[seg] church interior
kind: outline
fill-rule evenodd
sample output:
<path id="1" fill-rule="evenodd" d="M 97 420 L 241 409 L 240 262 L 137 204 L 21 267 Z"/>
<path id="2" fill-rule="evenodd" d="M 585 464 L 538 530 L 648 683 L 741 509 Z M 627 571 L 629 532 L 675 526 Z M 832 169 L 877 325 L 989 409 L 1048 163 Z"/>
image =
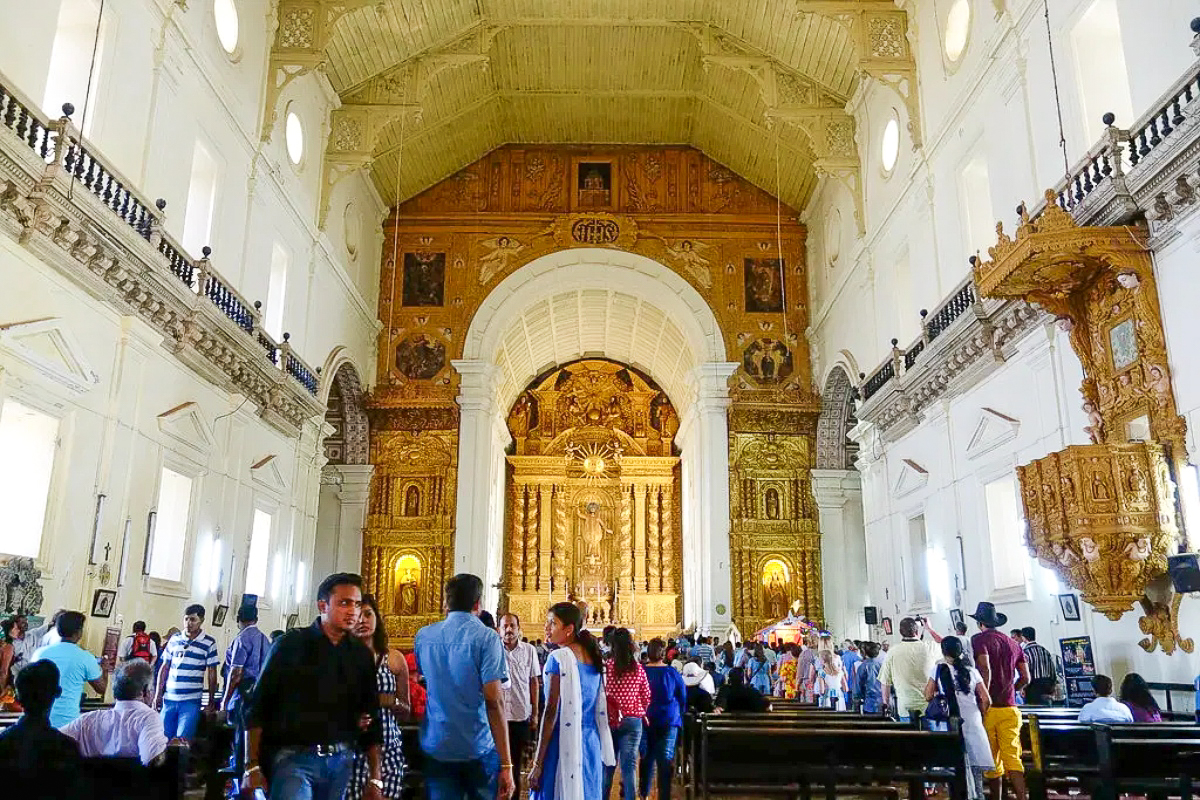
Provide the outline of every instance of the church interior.
<path id="1" fill-rule="evenodd" d="M 1190 1 L 1072 0 L 0 0 L 0 509 L 0 615 L 79 609 L 89 616 L 83 645 L 97 654 L 136 620 L 165 631 L 197 602 L 222 650 L 238 630 L 229 611 L 254 594 L 265 631 L 311 623 L 316 584 L 335 570 L 361 573 L 396 647 L 443 616 L 442 586 L 456 572 L 481 576 L 486 609 L 519 613 L 534 637 L 553 602 L 581 600 L 592 627 L 627 626 L 640 640 L 689 632 L 738 639 L 799 616 L 843 639 L 898 640 L 900 618 L 921 615 L 942 632 L 986 600 L 1059 655 L 1086 645 L 1096 671 L 1189 685 L 1199 673 L 1200 586 L 1194 553 L 1200 545 L 1200 283 L 1194 276 L 1200 241 L 1200 6 Z"/>

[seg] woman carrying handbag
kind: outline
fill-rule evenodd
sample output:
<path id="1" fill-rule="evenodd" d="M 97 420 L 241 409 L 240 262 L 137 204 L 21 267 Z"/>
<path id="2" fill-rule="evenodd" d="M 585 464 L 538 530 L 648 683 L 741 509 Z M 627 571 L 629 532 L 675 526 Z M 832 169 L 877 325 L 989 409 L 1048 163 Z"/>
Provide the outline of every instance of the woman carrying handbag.
<path id="1" fill-rule="evenodd" d="M 990 696 L 979 672 L 964 663 L 962 641 L 954 636 L 946 636 L 941 643 L 943 659 L 934 666 L 925 689 L 925 696 L 929 704 L 926 715 L 928 719 L 943 723 L 954 717 L 960 720 L 964 743 L 968 779 L 968 795 L 971 800 L 983 800 L 983 773 L 995 766 L 982 718 L 990 704 Z"/>

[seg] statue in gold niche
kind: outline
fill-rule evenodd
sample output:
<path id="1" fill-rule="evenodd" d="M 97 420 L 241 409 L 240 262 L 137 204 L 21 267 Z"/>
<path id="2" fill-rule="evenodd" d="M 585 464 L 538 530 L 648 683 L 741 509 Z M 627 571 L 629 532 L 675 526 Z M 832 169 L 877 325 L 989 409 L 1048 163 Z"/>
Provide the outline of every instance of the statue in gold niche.
<path id="1" fill-rule="evenodd" d="M 778 491 L 774 488 L 768 488 L 765 497 L 766 515 L 769 520 L 778 520 L 780 516 L 780 503 Z"/>
<path id="2" fill-rule="evenodd" d="M 782 577 L 779 573 L 775 571 L 770 578 L 767 587 L 767 604 L 768 616 L 773 619 L 783 618 L 786 614 L 787 604 L 786 593 Z"/>
<path id="3" fill-rule="evenodd" d="M 593 563 L 598 563 L 601 559 L 601 544 L 605 536 L 611 533 L 611 529 L 605 525 L 599 515 L 599 504 L 590 501 L 583 509 L 576 512 L 580 521 L 580 535 L 585 547 L 584 560 Z"/>
<path id="4" fill-rule="evenodd" d="M 396 585 L 393 607 L 398 615 L 413 615 L 419 612 L 420 565 L 414 556 L 406 555 L 398 561 L 395 569 Z"/>

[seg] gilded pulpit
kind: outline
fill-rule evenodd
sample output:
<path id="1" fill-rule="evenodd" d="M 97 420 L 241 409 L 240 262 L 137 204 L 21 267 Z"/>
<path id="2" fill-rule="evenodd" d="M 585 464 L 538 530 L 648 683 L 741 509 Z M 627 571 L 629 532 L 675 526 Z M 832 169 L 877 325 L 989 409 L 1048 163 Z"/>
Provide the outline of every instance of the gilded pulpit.
<path id="1" fill-rule="evenodd" d="M 514 403 L 507 422 L 514 441 L 509 466 L 504 602 L 536 629 L 551 604 L 568 599 L 585 604 L 589 623 L 596 628 L 610 623 L 635 627 L 642 636 L 670 633 L 678 628 L 680 591 L 679 460 L 673 450 L 679 419 L 668 398 L 650 379 L 630 367 L 608 360 L 590 359 L 569 364 L 537 379 Z"/>

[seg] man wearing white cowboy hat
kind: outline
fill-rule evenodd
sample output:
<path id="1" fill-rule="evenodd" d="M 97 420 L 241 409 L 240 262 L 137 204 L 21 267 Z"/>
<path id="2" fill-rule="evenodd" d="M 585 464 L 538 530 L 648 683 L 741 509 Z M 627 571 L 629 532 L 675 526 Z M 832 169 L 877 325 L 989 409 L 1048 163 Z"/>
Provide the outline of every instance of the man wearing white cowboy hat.
<path id="1" fill-rule="evenodd" d="M 1016 642 L 999 630 L 1007 623 L 1007 616 L 997 611 L 993 603 L 980 602 L 975 613 L 971 615 L 981 630 L 971 640 L 976 666 L 989 692 L 991 705 L 983 719 L 996 768 L 984 774 L 991 784 L 991 797 L 1001 798 L 1002 778 L 1008 772 L 1017 800 L 1026 800 L 1027 796 L 1022 764 L 1020 739 L 1021 717 L 1016 702 L 1015 694 L 1029 683 L 1029 671 L 1024 652 Z"/>

